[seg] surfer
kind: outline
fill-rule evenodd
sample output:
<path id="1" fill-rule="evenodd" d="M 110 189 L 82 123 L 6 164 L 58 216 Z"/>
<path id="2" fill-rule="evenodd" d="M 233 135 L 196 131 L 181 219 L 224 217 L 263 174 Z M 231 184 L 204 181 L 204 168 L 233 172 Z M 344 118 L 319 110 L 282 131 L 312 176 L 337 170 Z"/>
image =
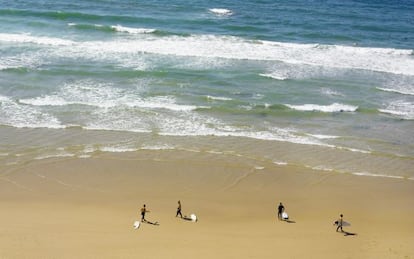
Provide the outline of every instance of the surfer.
<path id="1" fill-rule="evenodd" d="M 337 227 L 336 231 L 337 233 L 340 228 L 341 232 L 343 232 L 343 228 L 342 230 L 343 224 L 343 214 L 340 214 L 340 218 L 336 221 L 335 220 L 335 224 L 337 225 Z"/>
<path id="2" fill-rule="evenodd" d="M 150 212 L 146 209 L 146 207 L 145 203 L 141 209 L 141 222 L 146 222 L 145 216 L 146 212 Z"/>
<path id="3" fill-rule="evenodd" d="M 181 211 L 181 203 L 179 199 L 178 204 L 177 211 L 176 214 L 176 218 L 178 215 L 182 218 L 183 217 Z"/>
<path id="4" fill-rule="evenodd" d="M 285 209 L 282 203 L 280 202 L 279 206 L 278 207 L 278 218 L 279 220 L 282 219 L 282 213 L 283 213 Z"/>

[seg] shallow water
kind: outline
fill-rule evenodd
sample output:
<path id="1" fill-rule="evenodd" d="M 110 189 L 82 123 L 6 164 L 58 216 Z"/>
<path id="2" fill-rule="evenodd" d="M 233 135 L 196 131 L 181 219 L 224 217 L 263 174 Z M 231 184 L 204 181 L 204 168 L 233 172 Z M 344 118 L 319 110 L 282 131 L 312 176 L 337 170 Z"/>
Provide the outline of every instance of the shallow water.
<path id="1" fill-rule="evenodd" d="M 140 150 L 183 150 L 211 155 L 211 159 L 245 157 L 255 166 L 262 161 L 271 162 L 278 166 L 290 164 L 338 173 L 414 178 L 414 58 L 412 46 L 414 39 L 413 20 L 414 4 L 410 1 L 332 1 L 320 3 L 316 1 L 227 1 L 194 1 L 191 5 L 183 1 L 122 1 L 114 6 L 108 1 L 0 1 L 0 161 L 7 166 L 53 157 L 82 157 L 97 156 L 102 152 L 136 152 Z"/>

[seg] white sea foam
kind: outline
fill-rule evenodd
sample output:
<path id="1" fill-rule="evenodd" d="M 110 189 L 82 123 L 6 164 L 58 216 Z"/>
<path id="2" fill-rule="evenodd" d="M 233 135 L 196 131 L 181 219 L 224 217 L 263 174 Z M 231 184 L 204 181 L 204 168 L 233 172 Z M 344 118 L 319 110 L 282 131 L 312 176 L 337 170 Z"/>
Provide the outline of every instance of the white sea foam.
<path id="1" fill-rule="evenodd" d="M 113 25 L 115 26 L 111 26 L 111 28 L 118 32 L 124 32 L 132 34 L 143 34 L 152 33 L 156 31 L 155 29 L 137 28 L 126 27 L 119 25 Z"/>
<path id="2" fill-rule="evenodd" d="M 78 158 L 89 158 L 92 156 L 90 155 L 85 154 L 83 155 L 79 155 Z"/>
<path id="3" fill-rule="evenodd" d="M 7 57 L 9 56 L 2 57 L 2 59 L 0 59 L 0 70 L 19 68 L 34 68 L 43 63 L 41 62 L 48 63 L 43 61 L 42 62 L 43 55 L 39 55 L 41 54 L 34 52 L 36 53 L 31 53 L 30 55 L 26 54 L 20 54 L 13 56 Z"/>
<path id="4" fill-rule="evenodd" d="M 73 157 L 76 155 L 69 153 L 63 152 L 61 153 L 51 154 L 41 155 L 34 158 L 34 159 L 39 160 L 47 159 L 52 158 L 56 158 L 69 157 Z"/>
<path id="5" fill-rule="evenodd" d="M 377 174 L 366 172 L 356 172 L 352 173 L 353 175 L 362 176 L 378 177 L 389 178 L 400 179 L 404 179 L 404 177 L 402 176 L 385 175 L 383 174 Z"/>
<path id="6" fill-rule="evenodd" d="M 207 95 L 207 99 L 214 100 L 224 101 L 228 101 L 232 100 L 232 98 L 224 97 L 217 96 L 213 96 Z"/>
<path id="7" fill-rule="evenodd" d="M 144 145 L 139 149 L 146 150 L 174 150 L 175 148 L 176 147 L 166 144 L 162 144 L 158 145 Z"/>
<path id="8" fill-rule="evenodd" d="M 165 144 L 161 144 L 163 145 L 145 145 L 140 148 L 143 150 L 174 150 L 175 148 L 175 147 Z"/>
<path id="9" fill-rule="evenodd" d="M 305 104 L 303 105 L 298 105 L 284 104 L 288 107 L 295 110 L 302 111 L 309 111 L 330 112 L 355 112 L 358 108 L 358 106 L 355 106 L 337 103 L 334 103 L 330 105 Z"/>
<path id="10" fill-rule="evenodd" d="M 12 34 L 0 33 L 0 41 L 6 42 L 21 43 L 31 43 L 44 45 L 59 46 L 66 46 L 73 45 L 76 43 L 72 41 L 59 38 L 47 37 L 32 36 L 28 34 Z"/>
<path id="11" fill-rule="evenodd" d="M 30 43 L 44 45 L 63 46 L 43 53 L 45 55 L 40 59 L 47 59 L 53 56 L 77 59 L 79 58 L 106 59 L 115 61 L 123 65 L 131 65 L 138 60 L 136 55 L 147 53 L 188 57 L 217 58 L 239 60 L 255 60 L 283 62 L 294 66 L 303 65 L 326 68 L 358 69 L 408 75 L 414 75 L 414 61 L 411 50 L 383 48 L 365 48 L 352 46 L 324 45 L 288 43 L 269 41 L 254 41 L 232 36 L 195 35 L 189 36 L 169 36 L 161 37 L 150 34 L 145 34 L 139 39 L 125 39 L 121 40 L 117 38 L 111 41 L 96 41 L 76 42 L 63 39 L 33 36 L 22 34 L 13 34 L 1 33 L 0 42 Z"/>
<path id="12" fill-rule="evenodd" d="M 58 119 L 51 115 L 43 112 L 35 108 L 26 105 L 22 105 L 8 97 L 0 96 L 0 125 L 6 125 L 11 126 L 19 128 L 52 128 L 54 129 L 65 128 Z"/>
<path id="13" fill-rule="evenodd" d="M 220 121 L 211 118 L 193 115 L 189 114 L 186 119 L 172 118 L 160 118 L 160 120 L 164 122 L 162 126 L 161 125 L 159 135 L 174 136 L 207 136 L 230 137 L 240 137 L 264 140 L 278 141 L 309 145 L 315 145 L 329 147 L 335 147 L 335 146 L 324 143 L 314 138 L 302 136 L 294 131 L 280 128 L 273 128 L 265 131 L 254 129 L 247 130 L 244 128 L 234 127 L 227 125 L 225 125 Z M 213 127 L 209 125 L 215 125 Z"/>
<path id="14" fill-rule="evenodd" d="M 105 152 L 117 153 L 130 152 L 134 152 L 138 150 L 137 148 L 126 147 L 118 146 L 106 146 L 108 147 L 103 147 L 99 148 L 100 151 Z"/>
<path id="15" fill-rule="evenodd" d="M 336 171 L 332 168 L 328 167 L 320 165 L 320 166 L 309 167 L 311 168 L 311 169 L 321 171 L 331 172 Z M 306 166 L 308 167 L 310 166 Z"/>
<path id="16" fill-rule="evenodd" d="M 165 109 L 175 111 L 190 111 L 195 110 L 198 108 L 210 108 L 201 106 L 178 104 L 174 96 L 159 96 L 144 98 L 140 97 L 136 92 L 119 89 L 110 84 L 102 83 L 89 80 L 80 80 L 73 83 L 66 84 L 57 92 L 50 95 L 24 99 L 19 100 L 20 103 L 36 106 L 61 106 L 77 104 L 83 105 L 94 106 L 102 108 L 111 108 L 128 106 L 129 107 L 152 109 Z"/>
<path id="17" fill-rule="evenodd" d="M 231 10 L 223 8 L 213 8 L 209 9 L 209 11 L 217 15 L 222 16 L 229 16 L 233 14 L 233 12 Z"/>
<path id="18" fill-rule="evenodd" d="M 190 105 L 183 105 L 177 104 L 175 98 L 171 96 L 159 96 L 155 97 L 152 97 L 144 99 L 132 101 L 126 104 L 129 106 L 134 107 L 146 108 L 155 109 L 166 109 L 174 111 L 190 111 L 194 110 L 198 108 L 198 106 Z M 209 108 L 207 107 L 202 107 L 205 108 Z"/>
<path id="19" fill-rule="evenodd" d="M 380 177 L 387 178 L 400 179 L 404 179 L 406 178 L 402 176 L 388 175 L 382 174 L 378 174 L 367 172 L 350 172 L 339 170 L 337 170 L 333 168 L 322 165 L 318 165 L 320 166 L 306 166 L 304 167 L 310 168 L 314 170 L 329 172 L 334 172 L 350 174 L 358 176 Z"/>
<path id="20" fill-rule="evenodd" d="M 264 73 L 258 74 L 261 76 L 270 78 L 283 81 L 284 80 L 290 79 L 289 78 L 289 76 L 277 73 L 278 72 L 275 72 L 271 73 Z"/>
<path id="21" fill-rule="evenodd" d="M 339 138 L 339 136 L 326 135 L 318 134 L 306 134 L 309 136 L 316 137 L 314 138 L 321 139 L 332 139 Z"/>
<path id="22" fill-rule="evenodd" d="M 19 100 L 19 103 L 36 106 L 62 106 L 70 104 L 70 103 L 66 101 L 62 98 L 58 96 L 43 96 L 45 97 L 40 97 L 24 99 Z"/>
<path id="23" fill-rule="evenodd" d="M 273 161 L 273 163 L 277 165 L 282 166 L 288 165 L 288 163 L 287 162 L 279 161 Z"/>
<path id="24" fill-rule="evenodd" d="M 379 109 L 380 112 L 398 116 L 399 117 L 403 119 L 410 120 L 414 120 L 414 103 L 402 100 L 399 100 L 392 102 L 384 109 Z"/>
<path id="25" fill-rule="evenodd" d="M 117 105 L 115 98 L 121 98 L 122 94 L 120 90 L 105 84 L 88 80 L 80 80 L 73 83 L 63 85 L 62 89 L 58 92 L 53 94 L 39 97 L 18 100 L 21 103 L 36 106 L 61 106 L 73 104 L 78 104 L 95 106 L 105 108 L 113 107 Z"/>
<path id="26" fill-rule="evenodd" d="M 224 154 L 226 153 L 222 151 L 212 150 L 208 150 L 210 151 L 206 151 L 206 153 L 215 154 Z"/>
<path id="27" fill-rule="evenodd" d="M 328 88 L 322 88 L 321 91 L 322 94 L 328 96 L 339 96 L 343 97 L 345 95 L 335 90 Z"/>
<path id="28" fill-rule="evenodd" d="M 341 150 L 346 150 L 348 151 L 360 153 L 367 154 L 373 153 L 370 151 L 359 149 L 346 147 L 336 146 L 334 147 Z"/>
<path id="29" fill-rule="evenodd" d="M 406 95 L 414 95 L 414 87 L 413 87 L 409 89 L 403 89 L 387 88 L 377 87 L 378 90 L 381 90 L 387 92 L 392 92 L 401 94 Z"/>

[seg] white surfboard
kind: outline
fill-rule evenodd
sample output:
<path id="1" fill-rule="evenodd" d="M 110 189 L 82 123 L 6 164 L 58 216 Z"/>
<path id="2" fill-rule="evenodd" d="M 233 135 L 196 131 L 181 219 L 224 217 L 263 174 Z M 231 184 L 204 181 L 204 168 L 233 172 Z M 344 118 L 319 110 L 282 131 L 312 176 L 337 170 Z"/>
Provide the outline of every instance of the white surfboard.
<path id="1" fill-rule="evenodd" d="M 342 221 L 342 226 L 351 226 L 351 223 L 350 223 L 346 221 Z M 335 220 L 334 225 L 338 226 L 338 224 L 339 224 L 337 220 L 336 222 Z"/>
<path id="2" fill-rule="evenodd" d="M 192 214 L 190 215 L 191 221 L 196 222 L 198 221 L 197 216 L 194 214 Z"/>
<path id="3" fill-rule="evenodd" d="M 138 229 L 140 227 L 141 223 L 140 221 L 135 221 L 133 225 L 134 229 Z"/>
<path id="4" fill-rule="evenodd" d="M 288 212 L 283 212 L 282 215 L 282 219 L 285 220 L 289 219 L 289 217 L 287 213 Z"/>
<path id="5" fill-rule="evenodd" d="M 349 222 L 343 221 L 342 226 L 350 226 L 351 224 Z"/>

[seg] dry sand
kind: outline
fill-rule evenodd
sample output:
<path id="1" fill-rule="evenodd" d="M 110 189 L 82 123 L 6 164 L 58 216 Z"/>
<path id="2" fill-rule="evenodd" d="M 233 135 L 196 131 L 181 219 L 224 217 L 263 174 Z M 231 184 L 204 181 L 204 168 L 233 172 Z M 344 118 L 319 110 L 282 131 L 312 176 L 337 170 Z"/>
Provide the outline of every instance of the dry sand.
<path id="1" fill-rule="evenodd" d="M 213 162 L 202 159 L 166 161 L 155 161 L 148 159 L 73 158 L 65 160 L 51 160 L 35 161 L 17 169 L 0 171 L 0 258 L 414 258 L 414 181 L 408 180 L 359 176 L 311 171 L 288 166 L 267 165 L 264 169 L 218 161 Z M 151 212 L 147 214 L 147 220 L 160 222 L 159 226 L 144 224 L 136 231 L 132 226 L 134 221 L 140 219 L 139 210 L 144 203 Z M 183 214 L 195 213 L 199 218 L 197 224 L 174 217 L 178 200 L 182 200 Z M 333 223 L 341 213 L 352 225 L 343 229 L 355 236 L 336 232 Z M 276 207 L 281 200 L 290 216 L 291 223 L 276 220 Z"/>

